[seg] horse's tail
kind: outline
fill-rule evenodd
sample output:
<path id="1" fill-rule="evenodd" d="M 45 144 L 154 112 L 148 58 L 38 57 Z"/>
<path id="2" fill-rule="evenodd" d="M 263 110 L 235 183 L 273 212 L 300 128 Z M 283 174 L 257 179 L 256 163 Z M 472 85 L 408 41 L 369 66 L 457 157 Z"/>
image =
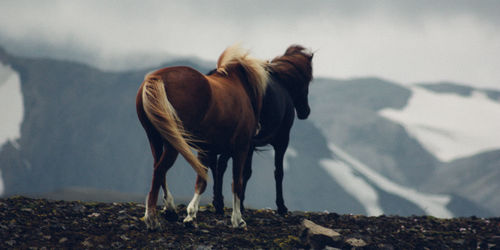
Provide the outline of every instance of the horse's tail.
<path id="1" fill-rule="evenodd" d="M 217 71 L 223 74 L 228 74 L 229 68 L 238 64 L 242 66 L 246 73 L 247 78 L 249 83 L 250 83 L 255 96 L 258 102 L 258 111 L 260 112 L 261 105 L 262 99 L 265 93 L 266 88 L 269 77 L 269 73 L 266 69 L 268 62 L 254 58 L 249 56 L 249 52 L 243 49 L 237 44 L 234 45 L 229 47 L 221 54 L 218 60 L 217 65 Z"/>
<path id="2" fill-rule="evenodd" d="M 184 129 L 183 125 L 171 103 L 168 101 L 163 81 L 160 77 L 152 75 L 147 75 L 143 87 L 142 93 L 143 107 L 149 120 L 164 139 L 168 141 L 186 160 L 193 168 L 199 176 L 200 176 L 207 181 L 207 167 L 203 165 L 193 153 L 188 143 L 194 141 L 192 135 Z"/>

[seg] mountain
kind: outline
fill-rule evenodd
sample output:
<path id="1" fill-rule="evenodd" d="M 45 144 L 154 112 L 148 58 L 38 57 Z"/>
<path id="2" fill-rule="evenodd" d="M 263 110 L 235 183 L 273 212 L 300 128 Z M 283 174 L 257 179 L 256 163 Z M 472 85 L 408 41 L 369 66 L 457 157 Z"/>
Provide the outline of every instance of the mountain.
<path id="1" fill-rule="evenodd" d="M 441 82 L 437 83 L 421 83 L 417 84 L 417 85 L 437 93 L 457 94 L 465 97 L 469 97 L 476 91 L 484 92 L 491 100 L 496 101 L 500 101 L 500 91 L 491 89 L 476 89 L 472 87 L 448 82 Z"/>
<path id="2" fill-rule="evenodd" d="M 377 112 L 382 109 L 387 108 L 399 109 L 405 106 L 412 93 L 409 89 L 394 83 L 374 78 L 364 78 L 360 79 L 346 80 L 316 79 L 310 90 L 311 94 L 310 102 L 313 109 L 311 119 L 318 125 L 329 140 L 334 142 L 346 151 L 365 163 L 378 172 L 401 184 L 417 186 L 419 182 L 433 172 L 438 162 L 434 156 L 422 147 L 420 143 L 409 135 L 403 127 L 381 116 Z M 411 160 L 418 156 L 419 161 Z"/>
<path id="3" fill-rule="evenodd" d="M 407 104 L 402 110 L 388 108 L 378 111 L 380 115 L 405 127 L 406 131 L 418 140 L 426 150 L 432 153 L 442 162 L 447 162 L 500 148 L 500 134 L 497 129 L 500 125 L 500 102 L 492 97 L 500 92 L 491 90 L 473 89 L 469 87 L 456 85 L 438 85 L 434 88 L 415 86 L 408 87 L 413 93 Z M 446 92 L 434 90 L 440 86 L 446 86 Z M 468 93 L 463 90 L 471 89 Z"/>
<path id="4" fill-rule="evenodd" d="M 500 198 L 497 193 L 500 189 L 500 158 L 500 150 L 496 150 L 475 155 L 471 157 L 463 158 L 455 160 L 449 163 L 444 164 L 421 186 L 426 190 L 431 190 L 435 192 L 446 193 L 452 193 L 469 199 L 485 207 L 496 208 L 500 208 Z"/>
<path id="5" fill-rule="evenodd" d="M 88 186 L 105 189 L 115 189 L 124 192 L 146 192 L 151 173 L 149 145 L 135 113 L 135 94 L 147 70 L 118 73 L 103 72 L 94 68 L 77 63 L 47 59 L 29 59 L 9 56 L 2 58 L 2 63 L 7 64 L 20 75 L 22 92 L 24 97 L 24 118 L 21 128 L 21 137 L 14 143 L 20 145 L 15 147 L 13 143 L 8 143 L 2 148 L 0 161 L 6 194 L 19 193 L 42 193 L 68 186 Z M 185 61 L 176 61 L 172 65 L 179 64 L 197 66 Z"/>
<path id="6" fill-rule="evenodd" d="M 342 213 L 377 215 L 382 213 L 403 215 L 426 214 L 445 217 L 474 215 L 487 217 L 492 214 L 484 206 L 494 211 L 494 205 L 475 202 L 465 193 L 426 189 L 423 183 L 434 175 L 443 163 L 402 125 L 381 115 L 381 110 L 387 109 L 402 110 L 407 106 L 413 93 L 411 88 L 375 78 L 343 80 L 318 78 L 313 82 L 310 89 L 311 117 L 305 121 L 296 121 L 292 131 L 290 146 L 286 156 L 284 188 L 285 202 L 290 210 L 327 211 Z M 50 59 L 12 56 L 0 50 L 0 62 L 19 74 L 23 103 L 24 115 L 18 140 L 10 140 L 0 148 L 0 168 L 4 184 L 4 195 L 25 194 L 41 196 L 65 189 L 79 190 L 83 187 L 93 190 L 106 190 L 123 193 L 146 194 L 149 189 L 152 172 L 152 159 L 146 137 L 135 114 L 135 95 L 144 75 L 154 68 L 119 72 L 107 72 L 79 63 Z M 248 185 L 246 202 L 249 207 L 275 207 L 273 151 L 265 149 L 255 155 L 252 177 Z M 180 156 L 175 165 L 167 174 L 167 182 L 175 197 L 185 201 L 193 194 L 195 174 Z M 161 66 L 187 65 L 206 73 L 211 69 L 198 61 L 182 59 Z M 224 194 L 230 200 L 230 167 L 225 177 Z M 203 197 L 211 197 L 211 192 L 207 191 Z"/>

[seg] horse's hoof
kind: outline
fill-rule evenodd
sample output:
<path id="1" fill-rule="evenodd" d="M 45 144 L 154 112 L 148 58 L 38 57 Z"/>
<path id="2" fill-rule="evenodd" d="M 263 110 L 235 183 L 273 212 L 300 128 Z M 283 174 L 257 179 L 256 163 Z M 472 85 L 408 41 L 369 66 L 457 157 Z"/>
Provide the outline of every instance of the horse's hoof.
<path id="1" fill-rule="evenodd" d="M 174 222 L 178 220 L 179 218 L 178 214 L 175 211 L 171 210 L 165 210 L 164 209 L 163 216 L 166 220 L 170 222 Z"/>
<path id="2" fill-rule="evenodd" d="M 233 222 L 232 224 L 233 228 L 244 228 L 244 230 L 247 226 L 246 222 L 243 220 L 242 220 L 238 222 Z"/>
<path id="3" fill-rule="evenodd" d="M 223 202 L 222 204 L 218 202 L 214 201 L 212 202 L 214 209 L 215 207 L 215 213 L 218 215 L 224 215 L 224 206 Z"/>
<path id="4" fill-rule="evenodd" d="M 187 228 L 197 228 L 197 225 L 195 221 L 191 218 L 188 219 L 188 217 L 186 217 L 183 222 L 184 226 Z"/>
<path id="5" fill-rule="evenodd" d="M 216 215 L 224 215 L 224 209 L 216 209 L 215 212 Z"/>
<path id="6" fill-rule="evenodd" d="M 160 222 L 157 217 L 158 216 L 146 216 L 143 218 L 145 223 L 148 230 L 151 231 L 161 230 L 161 226 Z"/>
<path id="7" fill-rule="evenodd" d="M 233 228 L 244 228 L 246 227 L 246 223 L 241 217 L 241 215 L 233 215 L 231 219 L 231 223 Z"/>
<path id="8" fill-rule="evenodd" d="M 278 214 L 282 216 L 286 215 L 288 213 L 288 209 L 285 207 L 282 207 L 278 208 Z"/>

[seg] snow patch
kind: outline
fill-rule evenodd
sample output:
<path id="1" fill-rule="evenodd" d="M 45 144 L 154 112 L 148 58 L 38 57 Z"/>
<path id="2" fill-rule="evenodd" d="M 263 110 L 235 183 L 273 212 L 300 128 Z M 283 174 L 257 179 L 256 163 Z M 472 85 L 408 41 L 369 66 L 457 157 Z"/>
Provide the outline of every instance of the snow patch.
<path id="1" fill-rule="evenodd" d="M 470 96 L 466 97 L 454 94 L 436 93 L 417 86 L 410 87 L 412 95 L 406 107 L 400 110 L 392 109 L 384 109 L 378 112 L 381 116 L 400 124 L 430 152 L 443 162 L 448 162 L 460 158 L 491 150 L 500 148 L 500 112 L 500 103 L 490 99 L 482 92 L 476 91 Z"/>
<path id="2" fill-rule="evenodd" d="M 23 118 L 24 110 L 20 79 L 19 74 L 13 70 L 10 66 L 6 65 L 0 63 L 0 124 L 3 124 L 0 127 L 0 146 L 9 141 L 15 142 L 20 136 L 20 128 Z"/>
<path id="3" fill-rule="evenodd" d="M 11 141 L 16 148 L 20 148 L 17 140 L 20 136 L 20 129 L 23 118 L 24 111 L 23 100 L 21 89 L 21 84 L 19 74 L 13 70 L 10 66 L 0 63 L 0 141 L 0 150 L 6 142 Z M 2 176 L 0 171 L 0 195 L 4 194 L 4 184 Z"/>
<path id="4" fill-rule="evenodd" d="M 449 218 L 453 217 L 453 213 L 447 209 L 447 205 L 451 201 L 451 197 L 447 195 L 440 195 L 424 193 L 420 193 L 414 189 L 403 186 L 395 183 L 374 171 L 345 152 L 332 143 L 329 143 L 328 148 L 343 161 L 323 160 L 321 162 L 322 166 L 344 187 L 347 192 L 351 193 L 364 205 L 366 210 L 379 213 L 378 209 L 382 210 L 378 204 L 377 192 L 367 183 L 361 178 L 355 176 L 354 171 L 358 172 L 368 179 L 382 190 L 405 199 L 413 203 L 429 215 L 441 218 Z"/>
<path id="5" fill-rule="evenodd" d="M 341 161 L 334 160 L 328 159 L 321 159 L 320 164 L 327 172 L 330 176 L 334 178 L 338 184 L 342 186 L 344 190 L 352 196 L 359 202 L 362 204 L 366 211 L 368 216 L 378 216 L 384 214 L 383 210 L 379 204 L 378 195 L 375 189 L 367 183 L 364 179 L 357 176 L 353 169 Z"/>

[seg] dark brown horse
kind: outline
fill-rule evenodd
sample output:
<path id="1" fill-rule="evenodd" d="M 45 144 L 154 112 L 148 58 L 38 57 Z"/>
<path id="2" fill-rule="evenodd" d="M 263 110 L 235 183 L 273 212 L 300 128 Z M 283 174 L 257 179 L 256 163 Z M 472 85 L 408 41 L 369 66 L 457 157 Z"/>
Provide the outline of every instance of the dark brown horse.
<path id="1" fill-rule="evenodd" d="M 308 102 L 308 91 L 310 82 L 312 79 L 312 63 L 313 53 L 305 49 L 302 46 L 294 45 L 288 48 L 283 56 L 275 57 L 268 66 L 268 70 L 270 75 L 263 101 L 262 108 L 260 115 L 260 122 L 261 128 L 259 133 L 253 140 L 246 163 L 243 174 L 243 195 L 240 200 L 242 210 L 246 186 L 252 172 L 252 156 L 255 148 L 271 144 L 275 152 L 275 162 L 276 202 L 279 214 L 283 214 L 287 213 L 287 209 L 284 203 L 282 187 L 283 175 L 283 164 L 284 156 L 288 146 L 290 131 L 294 121 L 295 110 L 299 119 L 306 119 L 310 113 L 310 108 Z M 214 198 L 213 203 L 217 213 L 223 213 L 223 206 L 222 185 L 223 177 L 230 155 L 222 154 L 218 161 L 217 168 L 213 167 L 212 171 L 214 178 Z"/>
<path id="2" fill-rule="evenodd" d="M 146 200 L 145 222 L 148 228 L 154 229 L 160 226 L 156 210 L 156 206 L 160 187 L 164 190 L 165 210 L 176 213 L 174 201 L 166 183 L 166 172 L 174 163 L 179 153 L 184 157 L 197 173 L 194 196 L 187 209 L 187 216 L 183 222 L 190 223 L 196 218 L 200 196 L 206 188 L 207 166 L 214 165 L 218 154 L 228 154 L 234 159 L 233 168 L 233 211 L 231 220 L 233 227 L 242 227 L 246 225 L 242 218 L 239 206 L 243 188 L 242 172 L 250 146 L 251 138 L 256 134 L 257 118 L 268 79 L 268 74 L 265 68 L 265 62 L 252 58 L 238 46 L 232 46 L 224 51 L 217 62 L 217 73 L 207 76 L 189 67 L 170 67 L 157 70 L 147 75 L 138 91 L 136 102 L 137 114 L 149 140 L 154 160 L 154 170 L 151 188 Z M 198 152 L 198 158 L 191 152 L 194 147 Z"/>

